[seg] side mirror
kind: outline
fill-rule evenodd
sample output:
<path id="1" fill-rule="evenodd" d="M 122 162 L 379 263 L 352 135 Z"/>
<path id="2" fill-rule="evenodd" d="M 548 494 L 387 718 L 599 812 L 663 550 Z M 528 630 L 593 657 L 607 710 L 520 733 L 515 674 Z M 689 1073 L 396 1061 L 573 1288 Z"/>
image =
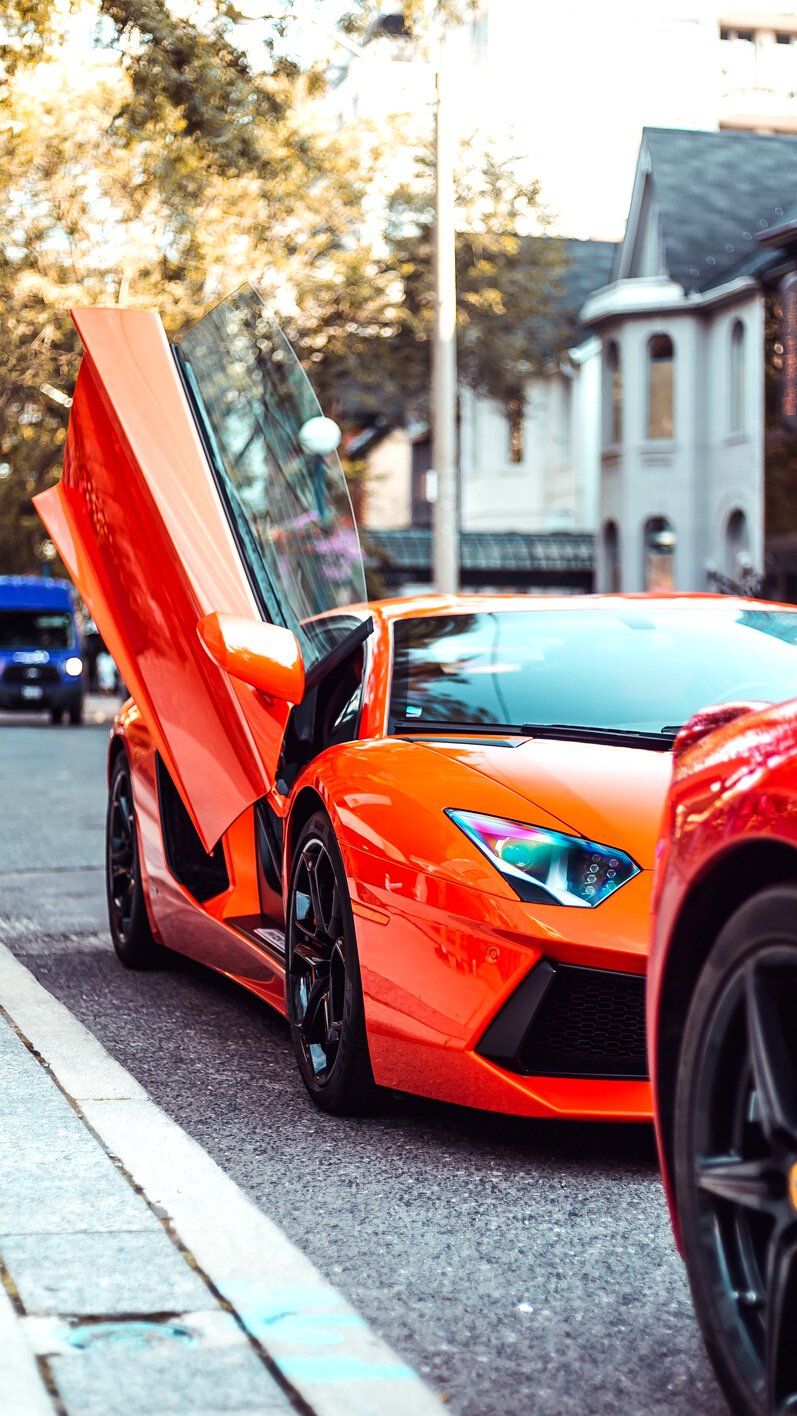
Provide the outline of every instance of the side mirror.
<path id="1" fill-rule="evenodd" d="M 227 673 L 278 700 L 295 705 L 301 702 L 305 689 L 304 666 L 300 647 L 294 634 L 288 629 L 264 622 L 213 612 L 198 622 L 198 633 L 211 657 Z"/>

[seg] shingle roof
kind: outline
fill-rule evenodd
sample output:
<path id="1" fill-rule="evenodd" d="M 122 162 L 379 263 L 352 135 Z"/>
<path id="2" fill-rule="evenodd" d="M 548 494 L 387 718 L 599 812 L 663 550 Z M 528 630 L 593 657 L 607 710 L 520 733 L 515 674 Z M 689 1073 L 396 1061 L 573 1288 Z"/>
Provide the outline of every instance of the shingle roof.
<path id="1" fill-rule="evenodd" d="M 574 319 L 591 293 L 609 283 L 614 258 L 620 243 L 601 241 L 564 238 L 561 243 L 564 249 L 567 264 L 562 275 L 562 283 L 565 289 L 564 304 L 568 313 Z"/>
<path id="2" fill-rule="evenodd" d="M 704 290 L 731 277 L 736 267 L 746 266 L 757 249 L 756 234 L 782 221 L 797 188 L 797 136 L 724 131 L 704 131 L 646 128 L 643 140 L 650 154 L 653 189 L 660 215 L 669 274 L 688 291 Z"/>

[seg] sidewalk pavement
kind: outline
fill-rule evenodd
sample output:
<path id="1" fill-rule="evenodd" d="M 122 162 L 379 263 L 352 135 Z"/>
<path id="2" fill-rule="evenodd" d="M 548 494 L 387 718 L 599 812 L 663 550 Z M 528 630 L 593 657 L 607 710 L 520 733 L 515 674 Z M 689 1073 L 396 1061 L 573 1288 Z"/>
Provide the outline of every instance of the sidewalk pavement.
<path id="1" fill-rule="evenodd" d="M 260 1416 L 439 1416 L 440 1402 L 273 1224 L 193 1141 L 154 1104 L 143 1089 L 7 950 L 0 945 L 0 1411 L 6 1416 L 195 1416 L 234 1412 Z"/>

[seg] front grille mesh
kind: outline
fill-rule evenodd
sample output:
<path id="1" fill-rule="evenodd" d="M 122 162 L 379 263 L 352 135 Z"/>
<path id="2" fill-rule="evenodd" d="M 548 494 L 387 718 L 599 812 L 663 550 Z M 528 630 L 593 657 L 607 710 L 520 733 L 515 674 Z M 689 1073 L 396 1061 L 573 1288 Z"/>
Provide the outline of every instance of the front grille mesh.
<path id="1" fill-rule="evenodd" d="M 518 1060 L 527 1074 L 643 1078 L 647 1076 L 645 1032 L 645 989 L 643 976 L 559 964 L 521 1046 Z"/>
<path id="2" fill-rule="evenodd" d="M 37 686 L 60 683 L 60 675 L 57 667 L 51 665 L 35 666 L 31 669 L 25 665 L 11 664 L 5 668 L 3 675 L 3 682 L 7 684 L 26 684 Z"/>

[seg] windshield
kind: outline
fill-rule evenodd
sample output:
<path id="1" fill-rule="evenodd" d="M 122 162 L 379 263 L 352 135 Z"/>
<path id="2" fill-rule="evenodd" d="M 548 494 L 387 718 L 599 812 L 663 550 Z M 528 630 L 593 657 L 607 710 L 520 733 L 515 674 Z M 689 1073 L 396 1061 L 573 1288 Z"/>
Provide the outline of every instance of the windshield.
<path id="1" fill-rule="evenodd" d="M 292 629 L 301 644 L 306 668 L 310 669 L 331 650 L 329 624 L 315 625 L 315 617 L 365 599 L 364 570 L 347 486 L 337 453 L 317 450 L 330 423 L 318 424 L 322 411 L 304 372 L 281 331 L 252 287 L 244 287 L 201 319 L 181 340 L 177 352 L 192 394 L 206 446 L 244 563 L 265 618 Z M 342 625 L 335 625 L 331 634 L 343 633 Z"/>
<path id="2" fill-rule="evenodd" d="M 23 609 L 0 610 L 0 649 L 67 649 L 74 646 L 74 619 L 69 613 Z"/>
<path id="3" fill-rule="evenodd" d="M 600 729 L 653 732 L 679 727 L 701 707 L 737 700 L 779 702 L 797 696 L 797 612 L 684 605 L 619 605 L 615 608 L 510 611 L 449 615 L 397 621 L 394 626 L 394 668 L 390 710 L 392 726 L 428 722 L 482 724 L 565 724 Z"/>

